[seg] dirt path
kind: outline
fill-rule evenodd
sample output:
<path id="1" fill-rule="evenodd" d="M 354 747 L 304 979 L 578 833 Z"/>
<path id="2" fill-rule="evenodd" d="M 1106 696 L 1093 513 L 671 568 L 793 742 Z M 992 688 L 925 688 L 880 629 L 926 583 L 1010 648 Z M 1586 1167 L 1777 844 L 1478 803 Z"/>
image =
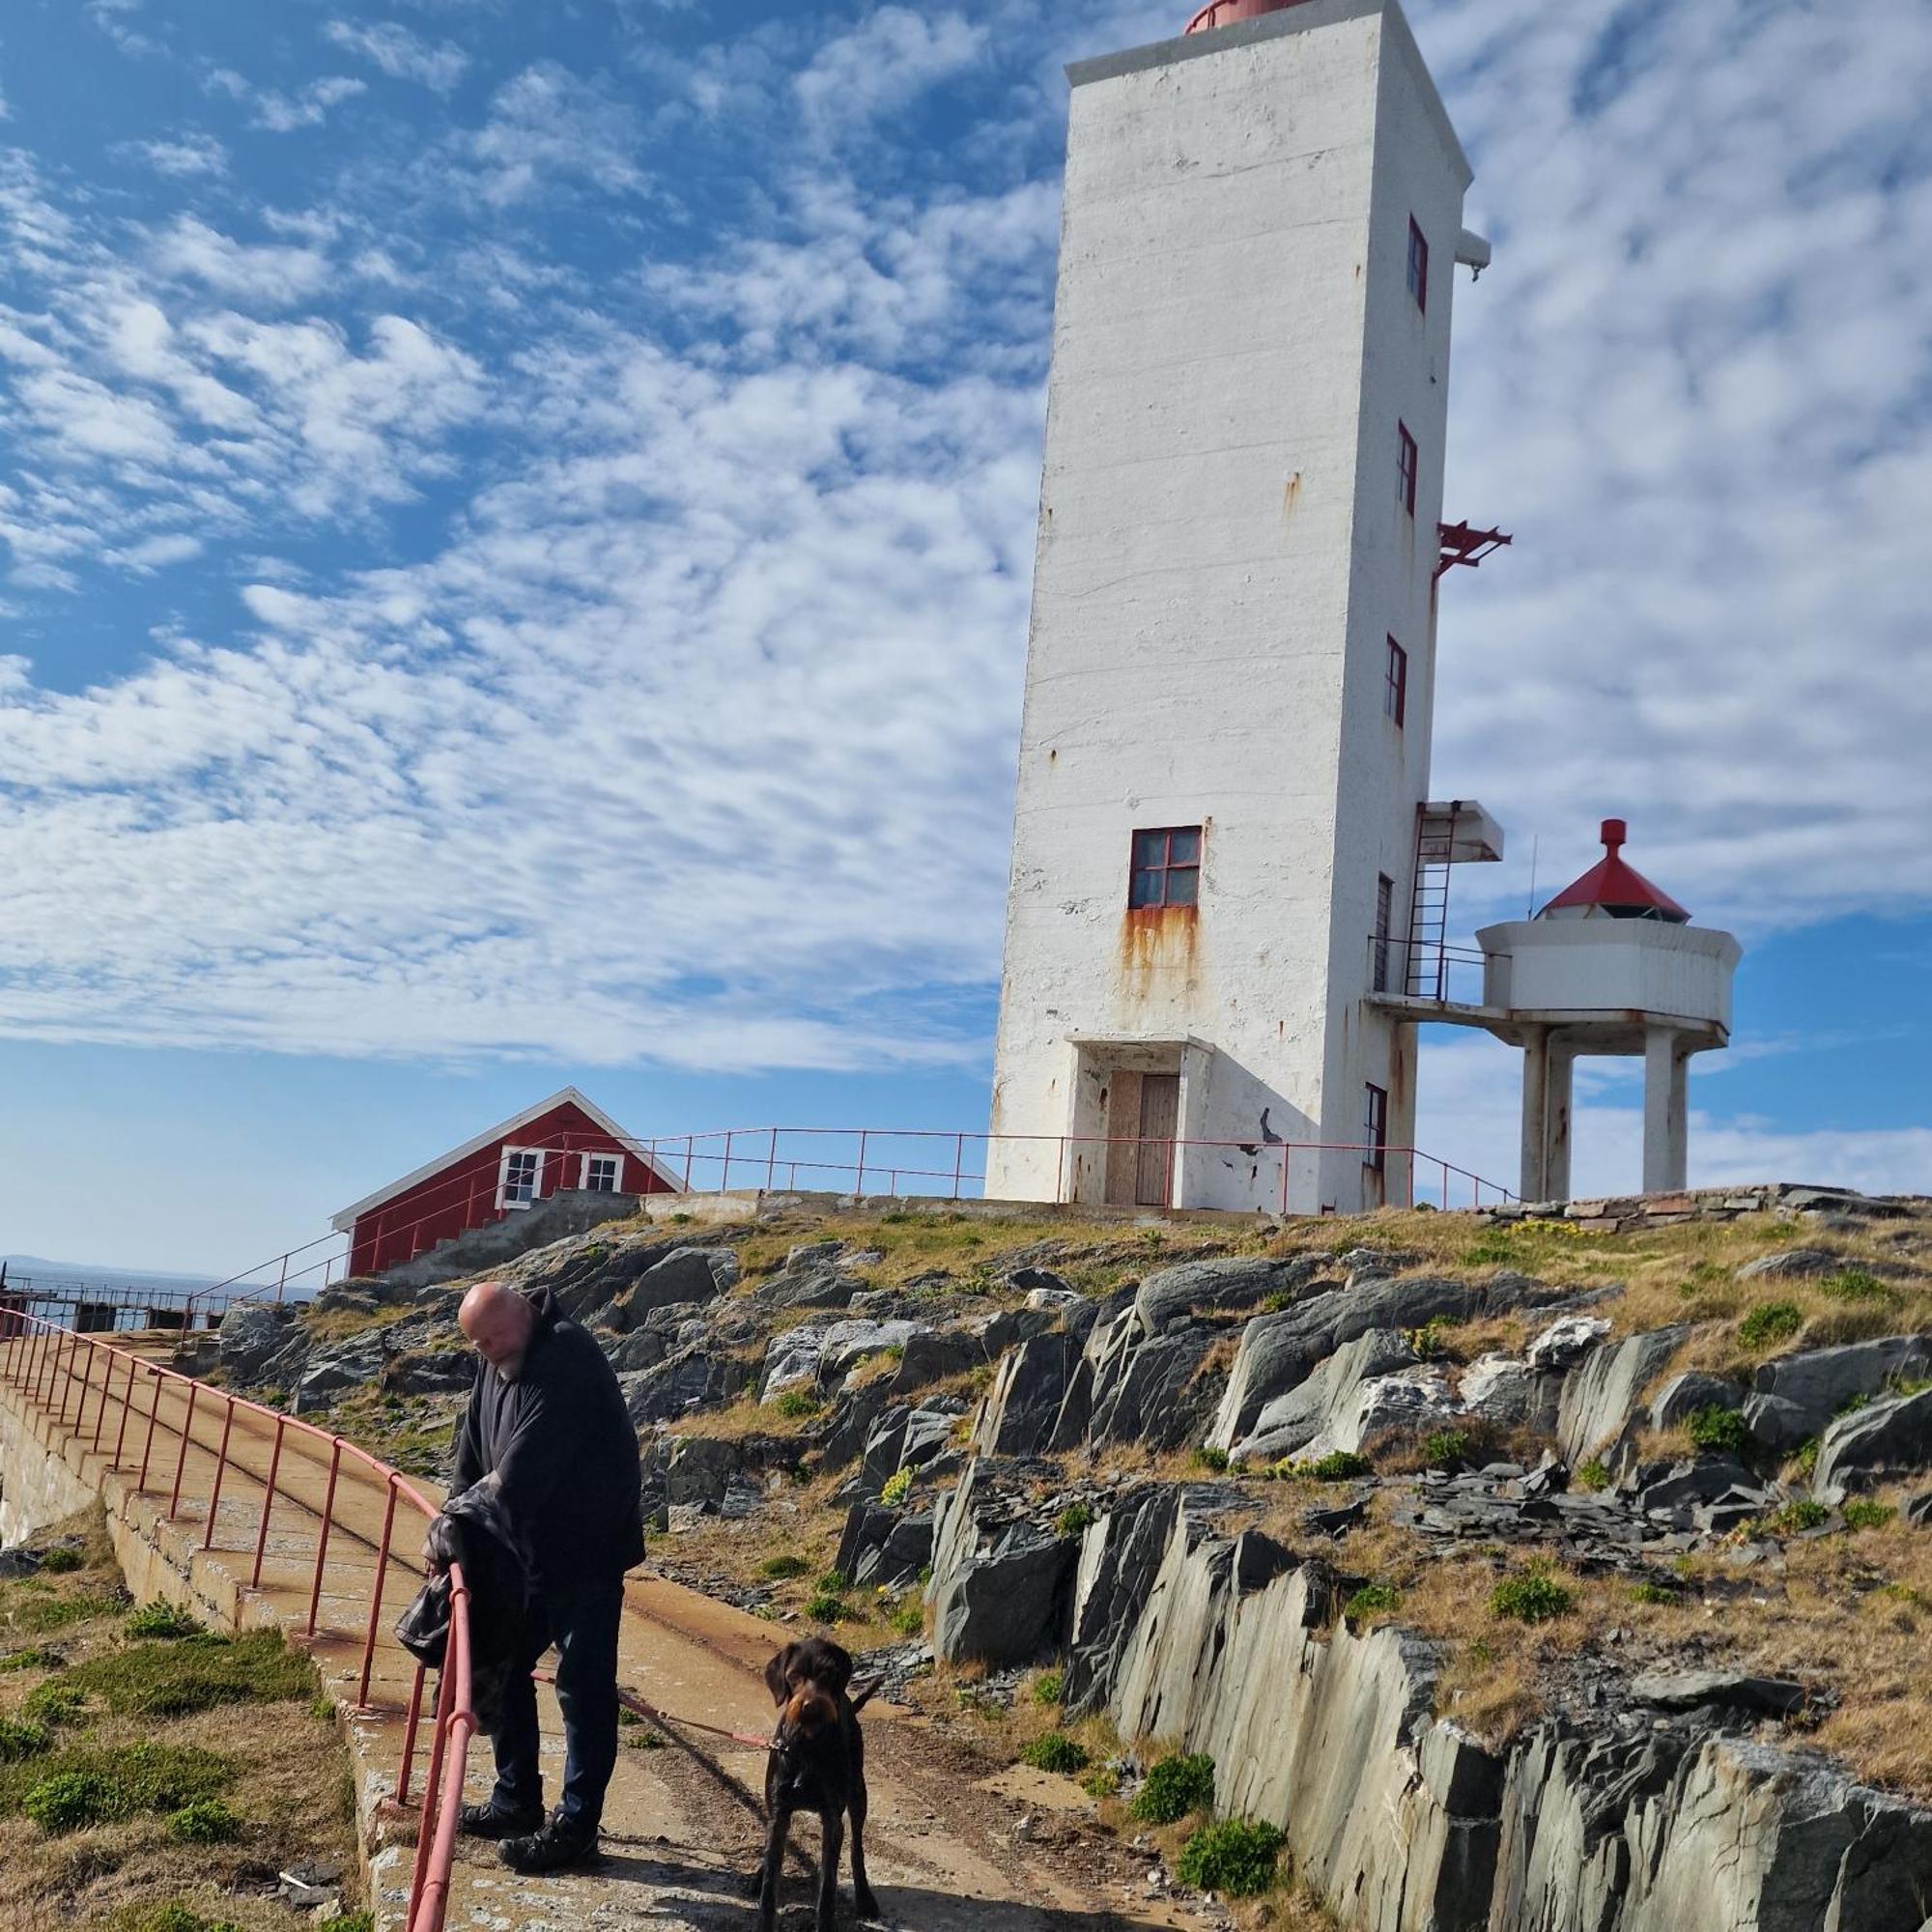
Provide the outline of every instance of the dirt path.
<path id="1" fill-rule="evenodd" d="M 771 1715 L 760 1672 L 784 1631 L 643 1572 L 627 1583 L 619 1679 L 669 1719 L 670 1744 L 645 1749 L 648 1727 L 629 1727 L 605 1814 L 607 1859 L 597 1870 L 524 1881 L 497 1864 L 492 1845 L 461 1844 L 446 1923 L 497 1932 L 577 1932 L 577 1928 L 637 1926 L 677 1932 L 751 1932 L 756 1921 L 752 1883 L 762 1843 L 762 1751 L 684 1724 L 766 1735 Z M 1087 1824 L 1065 1783 L 1011 1771 L 992 1777 L 921 1716 L 879 1704 L 867 1712 L 871 1813 L 867 1861 L 886 1924 L 906 1932 L 1127 1932 L 1201 1922 L 1147 1893 L 1145 1863 Z M 248 1581 L 261 1542 L 259 1597 L 298 1638 L 307 1628 L 318 1524 L 330 1481 L 329 1459 L 304 1438 L 286 1434 L 266 1537 L 262 1513 L 275 1425 L 244 1409 L 229 1420 L 211 1391 L 190 1406 L 180 1384 L 128 1383 L 125 1363 L 103 1374 L 80 1356 L 71 1371 L 29 1379 L 24 1392 L 50 1417 L 66 1412 L 75 1465 L 133 1492 L 133 1502 L 209 1548 L 194 1563 Z M 335 1471 L 334 1517 L 311 1649 L 335 1682 L 357 1678 L 373 1602 L 379 1638 L 356 1728 L 377 1763 L 397 1750 L 413 1667 L 388 1632 L 418 1583 L 419 1520 L 403 1512 L 380 1589 L 375 1559 L 389 1500 L 384 1485 L 361 1463 L 344 1458 Z M 801 1821 L 783 1892 L 783 1924 L 809 1925 L 815 1830 Z M 544 1747 L 547 1786 L 554 1797 L 561 1767 L 561 1736 L 554 1703 L 547 1700 Z M 491 1776 L 487 1741 L 470 1750 L 469 1796 L 487 1797 Z M 408 1894 L 391 1889 L 376 1902 L 384 1923 L 394 1923 Z M 852 1924 L 848 1864 L 841 1883 L 841 1924 Z M 223 1468 L 218 1507 L 208 1521 L 217 1462 Z M 426 1769 L 427 1736 L 417 1743 L 415 1780 Z"/>

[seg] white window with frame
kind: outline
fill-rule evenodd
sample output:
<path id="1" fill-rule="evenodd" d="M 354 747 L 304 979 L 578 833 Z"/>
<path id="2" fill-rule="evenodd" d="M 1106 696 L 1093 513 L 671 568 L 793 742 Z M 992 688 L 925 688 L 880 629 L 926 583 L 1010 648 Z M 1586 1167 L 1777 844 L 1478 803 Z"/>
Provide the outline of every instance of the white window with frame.
<path id="1" fill-rule="evenodd" d="M 584 1191 L 615 1193 L 621 1191 L 623 1155 L 615 1153 L 586 1153 L 582 1156 L 580 1186 Z"/>
<path id="2" fill-rule="evenodd" d="M 543 1150 L 504 1147 L 500 1158 L 497 1204 L 498 1208 L 526 1208 L 536 1202 L 541 1183 L 544 1156 Z"/>

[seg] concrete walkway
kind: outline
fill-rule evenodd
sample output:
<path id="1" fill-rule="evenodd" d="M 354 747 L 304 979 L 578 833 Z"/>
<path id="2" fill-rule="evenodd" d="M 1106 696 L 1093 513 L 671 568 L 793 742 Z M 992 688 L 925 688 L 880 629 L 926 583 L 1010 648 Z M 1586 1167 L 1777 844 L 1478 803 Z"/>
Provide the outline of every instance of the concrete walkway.
<path id="1" fill-rule="evenodd" d="M 377 1592 L 377 1561 L 392 1489 L 362 1462 L 340 1458 L 314 1636 L 308 1636 L 315 1558 L 332 1460 L 326 1444 L 285 1429 L 258 1587 L 251 1585 L 276 1431 L 272 1418 L 226 1404 L 211 1389 L 136 1375 L 129 1400 L 127 1362 L 82 1351 L 71 1375 L 41 1378 L 39 1396 L 0 1380 L 3 1400 L 83 1487 L 102 1496 L 135 1595 L 169 1595 L 231 1629 L 274 1622 L 313 1654 L 345 1715 L 359 1765 L 379 1924 L 398 1925 L 407 1900 L 412 1825 L 383 1802 L 393 1794 L 415 1667 L 390 1632 L 421 1581 L 422 1517 L 405 1501 L 393 1508 L 392 1557 Z M 694 1723 L 763 1736 L 771 1719 L 760 1672 L 783 1632 L 644 1572 L 627 1581 L 619 1679 L 670 1719 L 669 1745 L 647 1748 L 648 1729 L 628 1727 L 606 1815 L 606 1862 L 594 1872 L 523 1881 L 496 1862 L 492 1846 L 461 1844 L 447 1924 L 514 1932 L 646 1924 L 666 1932 L 752 1932 L 755 1919 L 750 1883 L 761 1843 L 762 1752 L 681 1725 Z M 923 1932 L 1096 1932 L 1195 1922 L 1165 1903 L 1146 1905 L 1145 1863 L 1082 1826 L 1068 1784 L 1012 1772 L 990 1780 L 916 1715 L 875 1705 L 867 1714 L 872 1811 L 867 1859 L 887 1923 Z M 795 1857 L 785 1893 L 787 1922 L 810 1923 L 808 1863 Z M 553 1795 L 562 1748 L 554 1704 L 546 1703 L 545 1765 Z M 488 1795 L 488 1744 L 470 1752 L 470 1796 Z M 430 1750 L 427 1720 L 412 1754 L 412 1797 L 419 1797 Z M 364 1700 L 360 1673 L 373 1605 L 376 1636 Z M 148 1353 L 154 1338 L 116 1337 Z M 794 1834 L 802 1849 L 814 1835 L 805 1824 Z"/>

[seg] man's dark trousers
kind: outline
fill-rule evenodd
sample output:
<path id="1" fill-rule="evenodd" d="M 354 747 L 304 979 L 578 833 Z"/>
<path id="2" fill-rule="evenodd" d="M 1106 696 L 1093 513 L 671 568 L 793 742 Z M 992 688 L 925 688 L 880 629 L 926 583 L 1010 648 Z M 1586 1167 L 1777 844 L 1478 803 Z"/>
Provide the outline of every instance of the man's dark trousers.
<path id="1" fill-rule="evenodd" d="M 564 1726 L 566 1754 L 560 1808 L 564 1829 L 574 1835 L 592 1837 L 599 1828 L 605 1795 L 617 1756 L 618 1714 L 615 1674 L 622 1602 L 622 1575 L 552 1585 L 536 1584 L 528 1608 L 525 1657 L 507 1688 L 502 1718 L 493 1737 L 497 1771 L 493 1806 L 504 1813 L 536 1811 L 542 1803 L 538 1713 L 531 1671 L 552 1641 L 557 1649 L 556 1690 Z"/>

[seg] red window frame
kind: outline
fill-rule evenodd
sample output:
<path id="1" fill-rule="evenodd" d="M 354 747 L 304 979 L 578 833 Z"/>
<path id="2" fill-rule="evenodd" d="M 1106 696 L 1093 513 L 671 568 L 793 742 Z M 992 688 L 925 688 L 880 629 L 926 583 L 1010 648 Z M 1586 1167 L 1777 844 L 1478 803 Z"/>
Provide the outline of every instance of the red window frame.
<path id="1" fill-rule="evenodd" d="M 1418 311 L 1426 313 L 1429 270 L 1429 244 L 1415 218 L 1410 215 L 1407 265 L 1407 286 L 1414 298 Z"/>
<path id="2" fill-rule="evenodd" d="M 1405 724 L 1407 656 L 1406 650 L 1390 634 L 1386 639 L 1387 650 L 1384 699 L 1384 713 L 1399 729 Z"/>
<path id="3" fill-rule="evenodd" d="M 1385 1173 L 1386 1153 L 1388 1100 L 1387 1091 L 1373 1083 L 1365 1083 L 1365 1120 L 1363 1168 L 1378 1174 Z"/>
<path id="4" fill-rule="evenodd" d="M 1389 985 L 1389 971 L 1392 943 L 1393 899 L 1394 882 L 1388 875 L 1378 874 L 1377 890 L 1373 979 L 1373 990 L 1378 993 L 1387 992 Z"/>
<path id="5" fill-rule="evenodd" d="M 1398 421 L 1399 452 L 1398 500 L 1412 517 L 1415 513 L 1417 485 L 1418 450 L 1416 441 L 1404 422 Z"/>
<path id="6" fill-rule="evenodd" d="M 1135 829 L 1131 839 L 1128 904 L 1131 909 L 1198 905 L 1203 827 L 1191 826 Z"/>

